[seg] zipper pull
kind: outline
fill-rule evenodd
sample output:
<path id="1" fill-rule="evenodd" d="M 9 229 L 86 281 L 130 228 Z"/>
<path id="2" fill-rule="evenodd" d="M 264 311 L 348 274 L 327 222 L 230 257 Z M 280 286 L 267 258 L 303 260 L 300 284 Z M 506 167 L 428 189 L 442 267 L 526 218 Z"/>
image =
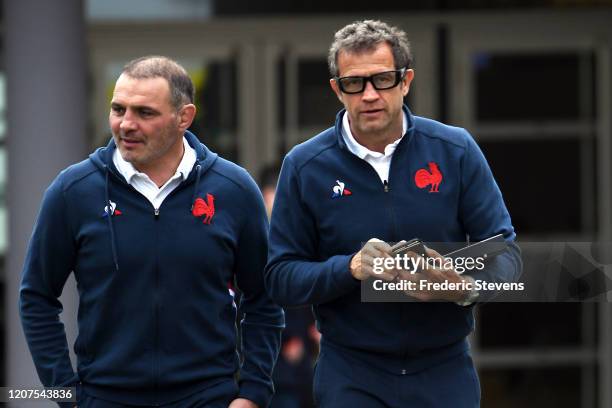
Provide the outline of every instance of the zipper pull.
<path id="1" fill-rule="evenodd" d="M 388 193 L 390 190 L 388 183 L 388 181 L 386 180 L 384 180 L 383 185 L 383 189 L 385 193 Z"/>
<path id="2" fill-rule="evenodd" d="M 159 212 L 160 214 L 159 208 L 155 208 L 154 211 L 154 215 L 157 220 L 159 217 Z"/>

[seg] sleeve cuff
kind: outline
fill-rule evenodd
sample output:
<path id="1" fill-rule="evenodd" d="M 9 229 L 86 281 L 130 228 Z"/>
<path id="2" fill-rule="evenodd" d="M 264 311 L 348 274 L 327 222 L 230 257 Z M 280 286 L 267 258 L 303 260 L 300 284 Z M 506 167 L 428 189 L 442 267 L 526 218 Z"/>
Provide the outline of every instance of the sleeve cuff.
<path id="1" fill-rule="evenodd" d="M 455 302 L 458 305 L 464 307 L 472 306 L 477 300 L 479 296 L 479 293 L 475 286 L 476 284 L 474 278 L 469 275 L 465 275 L 465 281 L 471 285 L 471 289 L 467 292 L 462 300 Z"/>
<path id="2" fill-rule="evenodd" d="M 80 381 L 74 382 L 73 378 L 69 383 L 60 385 L 62 387 L 70 387 L 75 389 L 75 397 L 76 401 L 56 402 L 60 408 L 73 408 L 78 405 L 79 400 L 80 402 L 81 389 L 81 385 Z M 78 373 L 74 376 L 78 378 Z"/>
<path id="3" fill-rule="evenodd" d="M 332 269 L 335 283 L 340 291 L 341 293 L 345 293 L 359 286 L 360 282 L 359 280 L 353 277 L 350 271 L 350 262 L 355 254 L 351 254 L 349 255 L 338 255 L 333 257 Z"/>
<path id="4" fill-rule="evenodd" d="M 268 386 L 259 383 L 248 381 L 240 383 L 238 398 L 244 398 L 254 402 L 260 408 L 267 408 L 271 400 L 273 394 Z"/>

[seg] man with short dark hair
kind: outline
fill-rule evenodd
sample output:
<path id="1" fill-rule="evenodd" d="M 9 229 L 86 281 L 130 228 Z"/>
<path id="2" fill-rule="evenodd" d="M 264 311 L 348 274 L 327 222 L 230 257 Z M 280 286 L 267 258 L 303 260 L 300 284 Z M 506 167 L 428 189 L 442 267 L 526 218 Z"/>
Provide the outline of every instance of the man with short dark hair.
<path id="1" fill-rule="evenodd" d="M 321 349 L 314 377 L 314 394 L 320 408 L 380 407 L 463 408 L 479 406 L 480 388 L 466 338 L 475 325 L 471 305 L 492 295 L 476 291 L 474 281 L 501 282 L 517 280 L 522 268 L 511 220 L 485 158 L 471 136 L 465 130 L 413 115 L 403 103 L 414 77 L 409 45 L 404 32 L 379 21 L 357 21 L 337 31 L 329 53 L 330 85 L 345 109 L 338 113 L 335 126 L 290 150 L 283 163 L 271 220 L 269 261 L 266 270 L 266 284 L 273 299 L 284 305 L 312 304 L 322 336 Z M 488 262 L 486 268 L 461 276 L 453 268 L 432 267 L 420 268 L 417 275 L 391 267 L 376 271 L 375 262 L 393 257 L 391 243 L 416 237 L 431 243 L 459 243 L 482 240 L 501 233 L 509 249 Z M 456 287 L 450 290 L 408 289 L 406 294 L 416 301 L 401 303 L 361 303 L 360 283 L 374 278 L 393 282 L 399 277 L 408 282 L 447 283 Z M 425 247 L 426 259 L 443 260 L 439 252 Z M 420 254 L 409 253 L 414 260 L 423 259 Z"/>
<path id="2" fill-rule="evenodd" d="M 211 152 L 188 130 L 196 114 L 193 84 L 183 67 L 166 57 L 143 57 L 127 64 L 116 82 L 109 117 L 113 138 L 106 147 L 96 150 L 89 158 L 62 171 L 46 191 L 26 258 L 20 292 L 20 312 L 25 333 L 41 382 L 46 386 L 62 387 L 77 386 L 78 407 L 115 408 L 128 406 L 238 408 L 267 407 L 273 392 L 271 374 L 279 348 L 284 319 L 282 309 L 269 300 L 262 281 L 267 251 L 267 217 L 259 189 L 245 170 Z M 75 274 L 79 292 L 78 338 L 75 345 L 77 372 L 72 369 L 63 326 L 58 317 L 62 307 L 58 299 L 70 272 Z M 236 348 L 236 306 L 228 286 L 236 284 L 243 293 L 239 307 L 243 313 L 241 363 Z"/>

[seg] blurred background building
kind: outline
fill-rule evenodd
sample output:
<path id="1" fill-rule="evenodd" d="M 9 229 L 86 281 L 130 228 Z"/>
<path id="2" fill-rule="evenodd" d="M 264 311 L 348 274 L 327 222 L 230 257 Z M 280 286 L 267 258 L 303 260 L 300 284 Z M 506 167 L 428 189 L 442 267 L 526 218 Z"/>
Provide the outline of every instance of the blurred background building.
<path id="1" fill-rule="evenodd" d="M 149 53 L 171 56 L 187 67 L 197 86 L 198 116 L 193 128 L 202 141 L 228 159 L 237 161 L 254 175 L 269 174 L 289 148 L 330 126 L 340 105 L 329 87 L 326 56 L 334 31 L 354 20 L 365 18 L 383 19 L 406 30 L 414 48 L 416 77 L 407 101 L 414 113 L 467 128 L 480 144 L 500 185 L 521 241 L 611 241 L 612 231 L 612 0 L 496 0 L 373 2 L 206 0 L 3 0 L 0 18 L 0 295 L 4 298 L 0 324 L 0 385 L 23 386 L 39 384 L 22 333 L 16 306 L 19 277 L 25 249 L 44 189 L 62 167 L 79 160 L 110 137 L 106 118 L 112 89 L 124 62 Z M 477 310 L 477 329 L 471 339 L 482 383 L 484 407 L 612 408 L 612 310 L 610 302 L 576 303 L 502 303 L 485 305 Z M 278 391 L 293 396 L 310 388 L 309 369 L 316 354 L 316 338 L 307 308 L 288 312 L 290 329 L 285 340 L 285 369 Z M 70 339 L 74 339 L 75 285 L 65 288 L 66 320 Z M 303 407 L 307 396 L 275 400 L 275 408 Z"/>

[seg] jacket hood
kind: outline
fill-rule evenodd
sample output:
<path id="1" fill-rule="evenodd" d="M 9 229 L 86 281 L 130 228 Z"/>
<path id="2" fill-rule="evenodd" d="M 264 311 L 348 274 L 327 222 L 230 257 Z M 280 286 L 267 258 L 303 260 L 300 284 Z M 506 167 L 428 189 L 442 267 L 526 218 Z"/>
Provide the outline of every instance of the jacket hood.
<path id="1" fill-rule="evenodd" d="M 189 144 L 196 152 L 196 166 L 200 165 L 200 173 L 205 173 L 214 163 L 217 159 L 218 155 L 210 150 L 203 144 L 199 141 L 195 135 L 189 131 L 185 131 L 184 136 Z M 89 158 L 97 168 L 104 172 L 106 168 L 113 168 L 112 159 L 116 146 L 114 139 L 111 137 L 108 144 L 104 147 L 100 147 L 90 154 Z"/>

